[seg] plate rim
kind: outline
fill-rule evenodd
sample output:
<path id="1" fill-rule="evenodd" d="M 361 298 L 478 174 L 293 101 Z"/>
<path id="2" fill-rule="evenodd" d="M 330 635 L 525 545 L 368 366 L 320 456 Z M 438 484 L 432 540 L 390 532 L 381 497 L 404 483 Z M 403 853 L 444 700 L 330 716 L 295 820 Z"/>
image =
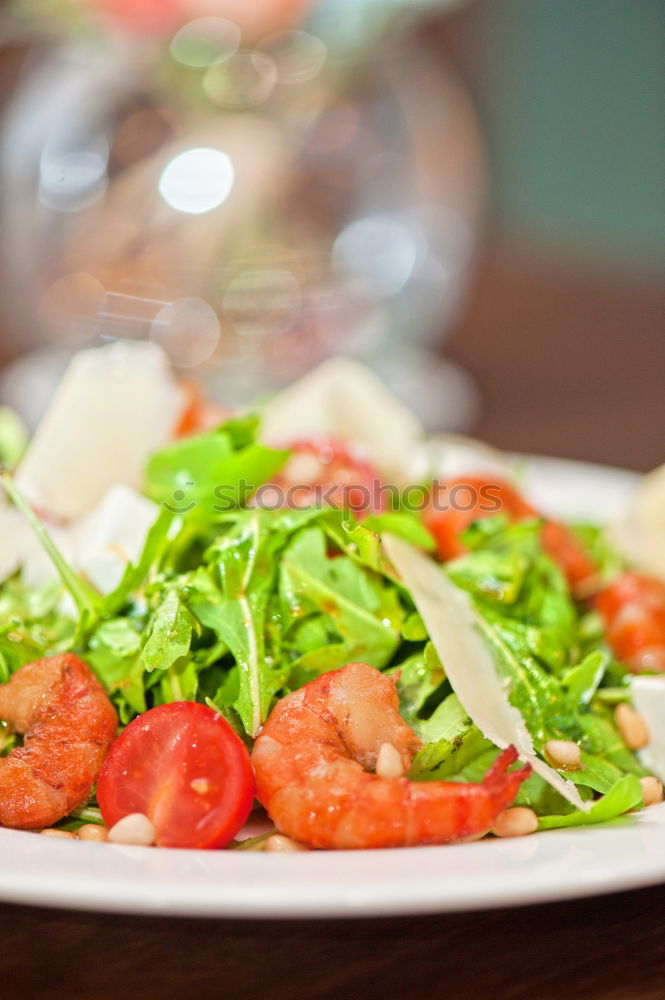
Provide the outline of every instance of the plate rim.
<path id="1" fill-rule="evenodd" d="M 276 863 L 273 854 L 169 850 L 170 859 L 185 863 L 177 878 L 152 882 L 134 878 L 135 872 L 155 853 L 153 848 L 49 840 L 18 831 L 0 829 L 0 848 L 10 839 L 33 841 L 33 858 L 41 854 L 46 862 L 58 862 L 56 873 L 45 880 L 41 873 L 2 873 L 1 903 L 122 914 L 235 919 L 363 918 L 452 913 L 533 905 L 603 895 L 665 883 L 665 803 L 598 828 L 588 827 L 547 831 L 514 840 L 494 840 L 448 846 L 278 855 L 280 882 L 263 881 L 259 892 L 251 885 Z M 70 880 L 71 851 L 82 852 L 87 863 L 109 851 L 126 866 L 123 879 L 111 871 L 94 883 Z M 187 862 L 195 854 L 207 854 L 206 860 L 214 859 L 210 873 L 220 881 L 205 880 L 182 895 Z M 455 875 L 465 863 L 472 863 L 479 852 L 499 866 L 484 884 Z M 359 871 L 366 861 L 394 863 L 390 879 L 377 883 Z M 656 859 L 634 850 L 641 839 L 633 835 L 644 827 L 652 827 L 659 849 Z M 578 863 L 562 870 L 557 865 L 569 852 L 576 856 L 591 839 L 589 867 L 581 871 Z M 427 862 L 429 856 L 435 864 L 418 865 L 416 891 L 404 892 L 402 863 Z M 618 869 L 596 861 L 601 840 L 618 840 L 611 855 L 622 860 Z M 530 852 L 546 847 L 542 868 L 529 869 Z M 525 865 L 530 878 L 511 882 L 514 864 Z M 243 876 L 229 890 L 228 874 Z M 328 868 L 326 883 L 320 882 L 321 868 Z M 556 877 L 547 874 L 548 864 L 556 868 Z M 499 868 L 508 859 L 505 872 Z"/>

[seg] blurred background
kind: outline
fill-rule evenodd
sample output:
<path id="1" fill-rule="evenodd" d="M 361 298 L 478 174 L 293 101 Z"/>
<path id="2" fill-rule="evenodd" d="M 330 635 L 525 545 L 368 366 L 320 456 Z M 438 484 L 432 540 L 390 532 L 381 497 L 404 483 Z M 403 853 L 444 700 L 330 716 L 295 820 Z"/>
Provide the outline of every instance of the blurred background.
<path id="1" fill-rule="evenodd" d="M 409 0 L 15 0 L 0 4 L 0 362 L 0 400 L 18 407 L 33 424 L 72 350 L 122 337 L 151 339 L 165 347 L 184 376 L 201 378 L 213 393 L 234 404 L 271 392 L 333 353 L 353 354 L 366 362 L 418 411 L 429 427 L 473 432 L 502 447 L 579 458 L 643 470 L 665 461 L 665 7 L 660 0 Z"/>

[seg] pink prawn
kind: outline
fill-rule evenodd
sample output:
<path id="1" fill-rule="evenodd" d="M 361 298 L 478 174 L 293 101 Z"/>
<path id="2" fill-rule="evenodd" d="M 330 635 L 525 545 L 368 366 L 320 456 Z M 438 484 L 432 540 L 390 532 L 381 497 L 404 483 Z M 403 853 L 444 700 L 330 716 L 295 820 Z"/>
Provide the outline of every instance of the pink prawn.
<path id="1" fill-rule="evenodd" d="M 353 663 L 323 675 L 278 702 L 256 741 L 252 755 L 259 799 L 280 831 L 310 847 L 334 849 L 369 848 L 439 844 L 478 838 L 490 831 L 498 815 L 513 803 L 521 784 L 530 773 L 528 765 L 510 773 L 508 769 L 518 757 L 514 748 L 505 749 L 480 784 L 435 781 L 415 782 L 404 776 L 421 744 L 412 729 L 400 718 L 396 681 L 364 663 Z"/>

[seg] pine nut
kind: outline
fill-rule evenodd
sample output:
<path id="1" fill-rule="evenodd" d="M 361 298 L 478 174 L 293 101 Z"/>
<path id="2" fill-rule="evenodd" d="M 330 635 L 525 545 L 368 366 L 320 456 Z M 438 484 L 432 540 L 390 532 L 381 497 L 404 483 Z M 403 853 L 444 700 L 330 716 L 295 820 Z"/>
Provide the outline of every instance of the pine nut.
<path id="1" fill-rule="evenodd" d="M 309 850 L 306 846 L 295 841 L 290 838 L 280 834 L 274 834 L 265 841 L 265 852 L 299 852 Z"/>
<path id="2" fill-rule="evenodd" d="M 106 842 L 108 839 L 108 830 L 103 826 L 96 824 L 83 824 L 78 831 L 78 839 L 83 841 L 98 842 Z"/>
<path id="3" fill-rule="evenodd" d="M 515 837 L 534 833 L 538 827 L 538 817 L 532 809 L 518 806 L 509 808 L 501 812 L 496 819 L 492 831 L 497 837 Z"/>
<path id="4" fill-rule="evenodd" d="M 615 710 L 615 722 L 620 735 L 627 747 L 633 750 L 638 750 L 647 746 L 650 741 L 650 734 L 645 721 L 628 703 L 619 703 Z"/>
<path id="5" fill-rule="evenodd" d="M 381 743 L 377 758 L 375 770 L 378 777 L 386 779 L 398 778 L 404 776 L 404 768 L 401 756 L 399 752 L 394 745 L 388 742 Z"/>
<path id="6" fill-rule="evenodd" d="M 645 807 L 659 803 L 663 801 L 663 785 L 657 777 L 653 776 L 647 776 L 640 779 L 644 804 Z"/>
<path id="7" fill-rule="evenodd" d="M 140 813 L 134 813 L 126 816 L 115 824 L 108 832 L 108 839 L 111 843 L 140 846 L 152 846 L 155 842 L 155 828 L 148 817 Z"/>
<path id="8" fill-rule="evenodd" d="M 53 828 L 47 828 L 40 831 L 40 835 L 54 838 L 69 839 L 76 839 L 74 832 Z"/>
<path id="9" fill-rule="evenodd" d="M 555 767 L 568 770 L 577 770 L 581 765 L 581 751 L 578 745 L 572 741 L 558 740 L 550 740 L 545 745 L 545 753 Z"/>

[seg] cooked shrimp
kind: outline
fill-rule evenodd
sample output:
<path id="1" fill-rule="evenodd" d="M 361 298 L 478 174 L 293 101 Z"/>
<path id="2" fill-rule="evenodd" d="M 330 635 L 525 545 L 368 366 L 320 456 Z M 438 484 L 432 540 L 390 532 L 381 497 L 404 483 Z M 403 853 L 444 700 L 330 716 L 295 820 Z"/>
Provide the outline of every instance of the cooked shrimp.
<path id="1" fill-rule="evenodd" d="M 627 664 L 634 673 L 646 671 L 665 671 L 665 583 L 658 578 L 635 572 L 626 572 L 621 574 L 595 597 L 594 604 L 605 623 L 608 642 L 618 659 Z"/>
<path id="2" fill-rule="evenodd" d="M 51 826 L 86 800 L 118 726 L 116 713 L 104 690 L 85 663 L 73 654 L 63 654 L 24 665 L 8 682 L 0 687 L 0 717 L 16 732 L 24 736 L 24 744 L 0 760 L 0 825 L 20 829 L 32 829 Z"/>
<path id="3" fill-rule="evenodd" d="M 488 832 L 501 811 L 511 805 L 530 768 L 506 773 L 517 756 L 513 748 L 506 749 L 480 784 L 412 781 L 406 777 L 380 777 L 374 773 L 380 749 L 389 743 L 401 763 L 404 775 L 421 744 L 412 729 L 400 718 L 395 680 L 364 663 L 352 663 L 339 670 L 324 674 L 278 702 L 256 741 L 252 755 L 259 799 L 280 831 L 302 843 L 319 848 L 374 848 L 444 843 L 476 838 Z"/>

